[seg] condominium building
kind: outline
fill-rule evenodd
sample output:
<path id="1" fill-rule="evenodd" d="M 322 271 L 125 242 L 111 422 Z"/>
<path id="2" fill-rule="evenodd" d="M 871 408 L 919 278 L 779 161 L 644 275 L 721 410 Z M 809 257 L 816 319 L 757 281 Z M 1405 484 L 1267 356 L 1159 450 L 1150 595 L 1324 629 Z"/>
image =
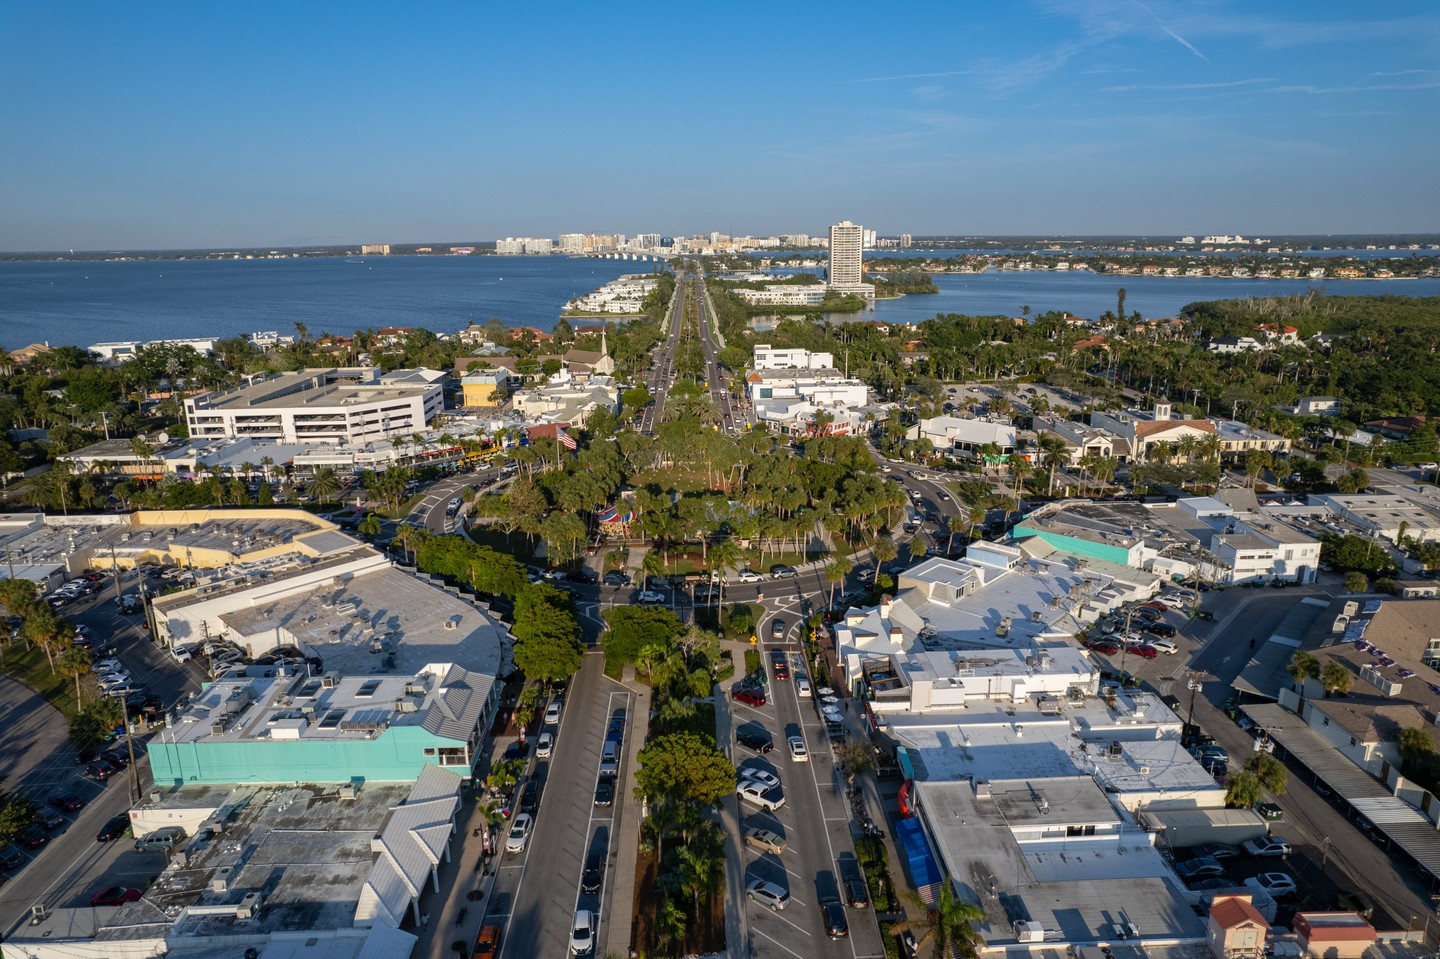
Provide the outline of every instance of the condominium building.
<path id="1" fill-rule="evenodd" d="M 828 264 L 828 281 L 831 286 L 852 286 L 863 282 L 862 254 L 864 230 L 861 226 L 846 220 L 830 227 L 829 259 Z"/>
<path id="2" fill-rule="evenodd" d="M 394 435 L 418 433 L 443 410 L 442 372 L 419 370 L 399 370 L 383 375 L 375 368 L 319 368 L 284 373 L 229 390 L 203 394 L 185 400 L 187 426 L 192 437 L 250 437 L 314 443 L 361 443 Z"/>

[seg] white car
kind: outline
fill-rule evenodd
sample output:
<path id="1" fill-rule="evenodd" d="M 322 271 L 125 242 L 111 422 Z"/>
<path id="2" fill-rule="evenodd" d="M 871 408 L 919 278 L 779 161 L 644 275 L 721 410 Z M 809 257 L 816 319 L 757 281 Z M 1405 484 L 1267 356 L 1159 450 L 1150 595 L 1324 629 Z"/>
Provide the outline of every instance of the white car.
<path id="1" fill-rule="evenodd" d="M 507 835 L 505 846 L 507 852 L 516 853 L 524 852 L 535 821 L 529 813 L 520 813 L 515 818 Z"/>
<path id="2" fill-rule="evenodd" d="M 1159 652 L 1166 655 L 1174 655 L 1178 653 L 1178 646 L 1174 643 L 1168 640 L 1156 638 L 1150 640 L 1148 644 L 1153 648 Z"/>
<path id="3" fill-rule="evenodd" d="M 559 722 L 563 705 L 562 700 L 556 699 L 548 705 L 544 714 L 544 725 L 555 725 Z"/>
<path id="4" fill-rule="evenodd" d="M 554 738 L 553 734 L 547 731 L 540 734 L 537 743 L 536 754 L 537 758 L 546 759 L 551 757 L 554 745 Z"/>
<path id="5" fill-rule="evenodd" d="M 650 590 L 644 590 L 639 593 L 637 597 L 637 603 L 644 605 L 657 605 L 665 603 L 666 599 L 662 593 Z"/>
<path id="6" fill-rule="evenodd" d="M 193 658 L 194 652 L 192 648 L 185 646 L 178 646 L 172 648 L 171 652 L 176 661 L 180 663 L 188 662 Z"/>
<path id="7" fill-rule="evenodd" d="M 1263 889 L 1275 898 L 1296 894 L 1298 888 L 1296 881 L 1289 874 L 1282 872 L 1266 872 L 1245 879 L 1244 885 L 1251 888 Z"/>
<path id="8" fill-rule="evenodd" d="M 770 772 L 754 767 L 741 767 L 738 771 L 742 784 L 746 781 L 760 783 L 766 788 L 778 787 L 781 783 L 779 778 Z"/>
<path id="9" fill-rule="evenodd" d="M 1173 593 L 1166 593 L 1157 597 L 1157 601 L 1165 605 L 1177 610 L 1183 609 L 1185 604 L 1183 598 Z"/>
<path id="10" fill-rule="evenodd" d="M 787 738 L 787 744 L 792 761 L 797 762 L 809 762 L 809 757 L 808 750 L 802 737 L 798 736 L 791 736 Z"/>
<path id="11" fill-rule="evenodd" d="M 753 583 L 762 581 L 764 577 L 757 573 L 747 569 L 741 571 L 737 574 L 739 582 L 744 583 Z"/>
<path id="12" fill-rule="evenodd" d="M 796 673 L 794 679 L 797 695 L 802 698 L 810 698 L 812 694 L 811 685 L 807 677 Z"/>
<path id="13" fill-rule="evenodd" d="M 1242 845 L 1242 849 L 1250 856 L 1260 858 L 1284 858 L 1289 856 L 1291 852 L 1291 845 L 1281 837 L 1270 836 L 1246 840 Z"/>
<path id="14" fill-rule="evenodd" d="M 570 954 L 576 956 L 584 956 L 592 954 L 595 948 L 596 935 L 598 922 L 596 914 L 587 909 L 578 909 L 574 915 L 570 940 Z"/>

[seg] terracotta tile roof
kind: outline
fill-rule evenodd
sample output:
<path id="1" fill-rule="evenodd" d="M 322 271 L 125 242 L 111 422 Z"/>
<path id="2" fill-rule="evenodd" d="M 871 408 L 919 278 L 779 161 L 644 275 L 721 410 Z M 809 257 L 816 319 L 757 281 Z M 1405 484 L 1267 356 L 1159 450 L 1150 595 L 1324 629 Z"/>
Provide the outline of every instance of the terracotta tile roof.
<path id="1" fill-rule="evenodd" d="M 1187 426 L 1199 431 L 1212 434 L 1216 432 L 1214 426 L 1209 421 L 1201 420 L 1147 420 L 1135 422 L 1135 434 L 1137 438 L 1155 435 L 1180 426 Z"/>
<path id="2" fill-rule="evenodd" d="M 1248 895 L 1235 895 L 1233 896 L 1217 896 L 1212 905 L 1210 916 L 1221 928 L 1228 929 L 1236 928 L 1247 923 L 1251 923 L 1267 929 L 1268 923 L 1252 904 Z"/>

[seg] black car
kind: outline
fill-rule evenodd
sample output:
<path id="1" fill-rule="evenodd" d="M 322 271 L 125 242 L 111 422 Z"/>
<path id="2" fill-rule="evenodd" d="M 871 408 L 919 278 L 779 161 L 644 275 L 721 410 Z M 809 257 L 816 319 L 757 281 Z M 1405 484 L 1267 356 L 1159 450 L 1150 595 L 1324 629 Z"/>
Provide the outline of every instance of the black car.
<path id="1" fill-rule="evenodd" d="M 867 886 L 861 879 L 847 879 L 845 883 L 846 901 L 850 907 L 858 909 L 866 908 L 870 903 Z"/>
<path id="2" fill-rule="evenodd" d="M 595 572 L 587 569 L 582 569 L 581 571 L 571 574 L 571 579 L 583 584 L 593 585 L 599 582 L 599 578 Z"/>
<path id="3" fill-rule="evenodd" d="M 61 794 L 49 798 L 47 802 L 55 810 L 66 812 L 73 812 L 82 809 L 86 804 L 85 800 L 72 794 Z"/>
<path id="4" fill-rule="evenodd" d="M 1174 627 L 1167 623 L 1157 621 L 1144 624 L 1140 627 L 1142 631 L 1161 637 L 1169 638 L 1175 636 L 1177 631 Z"/>
<path id="5" fill-rule="evenodd" d="M 96 759 L 85 766 L 81 775 L 98 782 L 106 782 L 119 770 L 105 759 Z"/>
<path id="6" fill-rule="evenodd" d="M 42 809 L 36 811 L 34 823 L 50 832 L 54 831 L 63 827 L 68 822 L 59 812 L 53 809 Z"/>
<path id="7" fill-rule="evenodd" d="M 38 849 L 49 843 L 49 835 L 41 825 L 32 825 L 20 833 L 16 838 L 17 843 L 29 849 Z"/>
<path id="8" fill-rule="evenodd" d="M 751 728 L 737 731 L 736 739 L 738 744 L 761 753 L 769 753 L 773 748 L 773 739 L 768 732 Z"/>
<path id="9" fill-rule="evenodd" d="M 582 892 L 586 894 L 598 894 L 602 883 L 604 872 L 604 855 L 600 852 L 593 852 L 587 858 L 581 881 Z"/>
<path id="10" fill-rule="evenodd" d="M 26 857 L 16 848 L 12 845 L 7 844 L 3 849 L 0 849 L 0 866 L 12 872 L 24 865 L 26 861 Z"/>
<path id="11" fill-rule="evenodd" d="M 614 788 L 613 781 L 609 779 L 600 779 L 597 784 L 594 795 L 594 805 L 598 807 L 608 807 L 612 805 L 614 796 Z"/>
<path id="12" fill-rule="evenodd" d="M 107 842 L 116 840 L 124 836 L 129 828 L 130 822 L 128 814 L 121 814 L 111 818 L 98 832 L 96 838 L 97 842 Z"/>
<path id="13" fill-rule="evenodd" d="M 821 900 L 820 905 L 827 935 L 833 940 L 849 937 L 848 921 L 843 906 L 839 900 L 833 897 Z"/>
<path id="14" fill-rule="evenodd" d="M 128 750 L 120 749 L 110 749 L 101 753 L 100 758 L 120 770 L 127 768 L 130 764 Z"/>
<path id="15" fill-rule="evenodd" d="M 539 782 L 532 777 L 525 784 L 521 792 L 519 807 L 521 812 L 534 814 L 538 807 L 539 797 Z"/>
<path id="16" fill-rule="evenodd" d="M 630 585 L 630 579 L 628 575 L 617 571 L 612 571 L 605 574 L 603 581 L 604 585 L 611 586 L 626 586 Z"/>

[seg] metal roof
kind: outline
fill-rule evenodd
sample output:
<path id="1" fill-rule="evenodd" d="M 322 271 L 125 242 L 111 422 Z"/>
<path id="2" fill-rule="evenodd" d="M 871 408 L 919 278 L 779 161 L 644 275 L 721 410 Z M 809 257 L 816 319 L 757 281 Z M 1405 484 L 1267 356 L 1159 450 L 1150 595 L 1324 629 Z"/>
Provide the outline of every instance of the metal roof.
<path id="1" fill-rule="evenodd" d="M 1374 824 L 1377 830 L 1433 875 L 1440 876 L 1440 830 L 1419 811 L 1391 793 L 1368 773 L 1355 764 L 1295 714 L 1277 704 L 1244 705 L 1243 710 L 1279 744 Z"/>

